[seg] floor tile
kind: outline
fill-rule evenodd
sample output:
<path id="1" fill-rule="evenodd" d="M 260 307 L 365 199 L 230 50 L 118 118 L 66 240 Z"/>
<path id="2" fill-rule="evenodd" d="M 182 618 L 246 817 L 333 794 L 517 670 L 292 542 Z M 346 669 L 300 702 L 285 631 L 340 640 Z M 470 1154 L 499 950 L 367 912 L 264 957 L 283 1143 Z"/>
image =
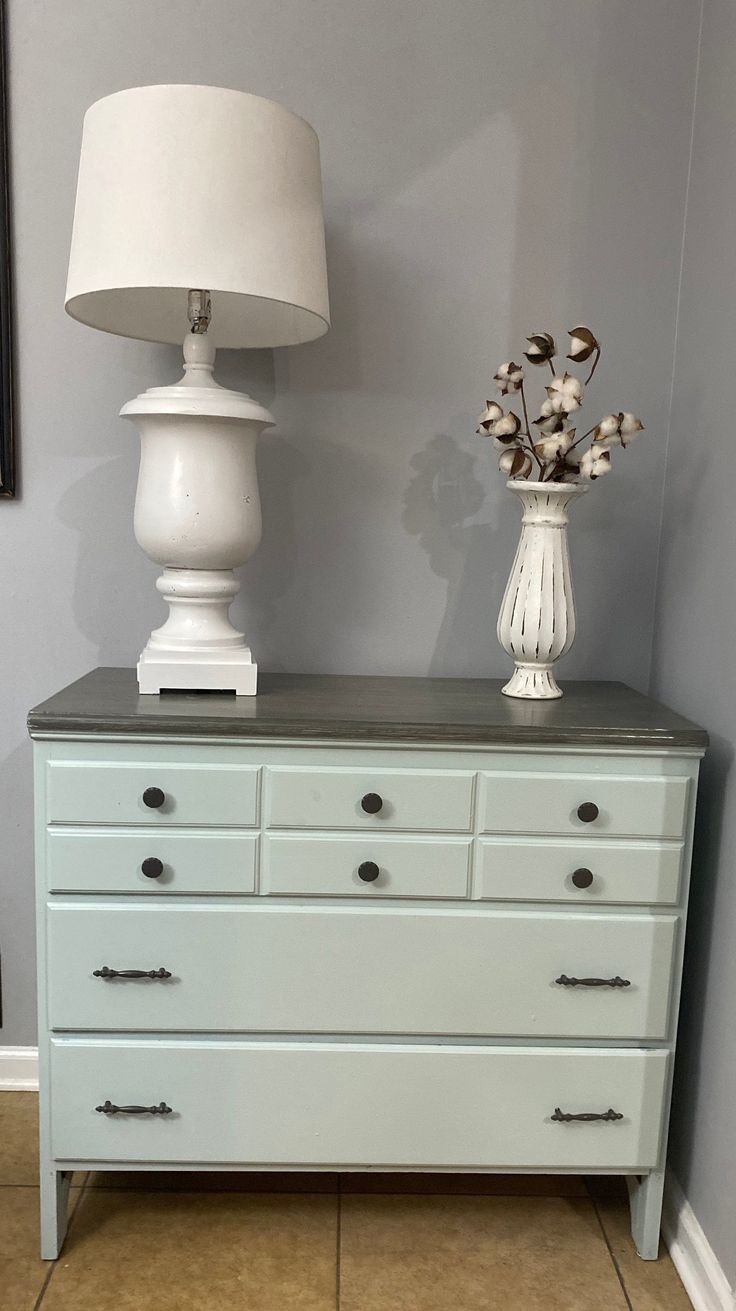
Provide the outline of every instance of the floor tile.
<path id="1" fill-rule="evenodd" d="M 626 1303 L 592 1203 L 588 1200 L 518 1197 L 402 1197 L 349 1195 L 342 1198 L 340 1288 L 340 1311 L 449 1311 L 609 1311 L 626 1311 Z"/>
<path id="2" fill-rule="evenodd" d="M 340 1175 L 340 1190 L 343 1194 L 360 1193 L 368 1194 L 455 1195 L 587 1197 L 585 1182 L 580 1176 L 424 1173 L 346 1173 Z"/>
<path id="3" fill-rule="evenodd" d="M 0 1184 L 38 1184 L 38 1094 L 34 1092 L 13 1092 L 3 1091 L 0 1097 Z"/>
<path id="4" fill-rule="evenodd" d="M 139 1311 L 150 1307 L 160 1311 L 286 1311 L 335 1311 L 337 1198 L 320 1195 L 117 1191 L 87 1188 L 82 1198 L 67 1243 L 50 1281 L 43 1302 L 43 1311 L 99 1311 L 103 1307 L 114 1307 L 116 1311 Z"/>
<path id="5" fill-rule="evenodd" d="M 659 1258 L 656 1262 L 644 1261 L 637 1255 L 631 1236 L 628 1202 L 625 1198 L 598 1200 L 597 1205 L 600 1217 L 634 1311 L 692 1311 L 691 1303 L 668 1254 L 661 1244 Z"/>
<path id="6" fill-rule="evenodd" d="M 0 1189 L 0 1311 L 32 1311 L 47 1275 L 49 1267 L 39 1256 L 39 1227 L 38 1192 L 36 1188 L 8 1186 Z"/>
<path id="7" fill-rule="evenodd" d="M 257 1172 L 209 1171 L 205 1172 L 185 1171 L 91 1171 L 88 1186 L 96 1188 L 129 1189 L 186 1192 L 223 1192 L 336 1193 L 338 1188 L 338 1175 L 319 1172 Z"/>

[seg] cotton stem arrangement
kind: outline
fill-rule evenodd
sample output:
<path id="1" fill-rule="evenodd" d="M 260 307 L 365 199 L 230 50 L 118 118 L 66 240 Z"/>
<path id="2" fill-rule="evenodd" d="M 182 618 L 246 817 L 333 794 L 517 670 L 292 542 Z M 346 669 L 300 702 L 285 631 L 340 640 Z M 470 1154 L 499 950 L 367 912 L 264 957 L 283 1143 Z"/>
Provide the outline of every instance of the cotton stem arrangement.
<path id="1" fill-rule="evenodd" d="M 589 328 L 582 324 L 570 331 L 570 350 L 566 357 L 574 364 L 588 366 L 584 382 L 564 368 L 561 373 L 555 363 L 557 350 L 554 338 L 547 332 L 533 333 L 527 339 L 529 349 L 523 353 L 531 366 L 549 368 L 552 376 L 537 418 L 530 423 L 523 367 L 512 361 L 500 365 L 493 379 L 501 397 L 515 397 L 520 415 L 493 400 L 486 401 L 486 409 L 479 419 L 478 433 L 491 438 L 499 453 L 499 467 L 509 478 L 541 482 L 563 482 L 594 481 L 611 470 L 611 453 L 614 447 L 626 448 L 645 427 L 631 412 L 610 413 L 580 436 L 570 420 L 581 408 L 587 386 L 593 377 L 601 357 L 601 344 Z"/>

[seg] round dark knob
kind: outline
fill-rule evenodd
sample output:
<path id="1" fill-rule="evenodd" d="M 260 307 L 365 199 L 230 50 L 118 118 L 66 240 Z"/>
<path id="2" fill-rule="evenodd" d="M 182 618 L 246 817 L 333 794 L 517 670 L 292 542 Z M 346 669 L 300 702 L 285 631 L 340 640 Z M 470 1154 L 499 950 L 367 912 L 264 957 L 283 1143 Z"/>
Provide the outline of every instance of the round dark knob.
<path id="1" fill-rule="evenodd" d="M 379 876 L 379 867 L 375 862 L 369 861 L 361 863 L 358 869 L 358 875 L 361 880 L 365 882 L 374 882 Z"/>
<path id="2" fill-rule="evenodd" d="M 383 799 L 379 794 L 373 793 L 368 793 L 361 798 L 361 806 L 364 812 L 368 814 L 376 814 L 381 811 L 383 804 Z"/>
<path id="3" fill-rule="evenodd" d="M 159 858 L 151 857 L 143 860 L 141 867 L 142 873 L 148 878 L 159 878 L 163 872 L 163 864 Z"/>
<path id="4" fill-rule="evenodd" d="M 589 823 L 595 821 L 599 815 L 599 808 L 594 802 L 584 802 L 577 808 L 577 815 L 580 820 L 585 823 Z"/>
<path id="5" fill-rule="evenodd" d="M 574 871 L 571 877 L 573 885 L 579 889 L 585 889 L 590 887 L 593 882 L 593 874 L 591 870 L 583 867 Z"/>
<path id="6" fill-rule="evenodd" d="M 165 794 L 159 787 L 150 787 L 145 789 L 142 798 L 144 804 L 149 808 L 158 809 L 162 807 L 165 801 Z"/>

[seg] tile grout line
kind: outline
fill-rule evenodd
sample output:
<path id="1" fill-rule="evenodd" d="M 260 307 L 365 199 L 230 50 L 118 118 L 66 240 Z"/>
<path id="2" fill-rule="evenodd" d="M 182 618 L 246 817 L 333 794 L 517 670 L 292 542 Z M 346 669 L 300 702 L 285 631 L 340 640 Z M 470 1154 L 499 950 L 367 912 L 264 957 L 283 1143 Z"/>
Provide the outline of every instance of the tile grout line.
<path id="1" fill-rule="evenodd" d="M 32 1311 L 38 1311 L 42 1304 L 54 1273 L 61 1258 L 63 1250 L 63 1244 L 61 1253 L 52 1261 L 37 1299 Z M 66 1243 L 82 1199 L 87 1189 L 89 1178 L 89 1172 L 87 1172 L 83 1184 L 79 1187 L 77 1196 L 68 1219 L 67 1229 L 64 1241 Z"/>
<path id="2" fill-rule="evenodd" d="M 624 1279 L 619 1264 L 611 1246 L 596 1199 L 589 1194 L 592 1205 L 598 1221 L 603 1238 L 616 1274 L 625 1300 L 628 1311 L 635 1311 L 625 1285 Z"/>
<path id="3" fill-rule="evenodd" d="M 336 1228 L 336 1274 L 335 1281 L 336 1311 L 340 1311 L 341 1295 L 341 1223 L 342 1201 L 342 1177 L 338 1174 L 337 1185 L 337 1205 Z"/>

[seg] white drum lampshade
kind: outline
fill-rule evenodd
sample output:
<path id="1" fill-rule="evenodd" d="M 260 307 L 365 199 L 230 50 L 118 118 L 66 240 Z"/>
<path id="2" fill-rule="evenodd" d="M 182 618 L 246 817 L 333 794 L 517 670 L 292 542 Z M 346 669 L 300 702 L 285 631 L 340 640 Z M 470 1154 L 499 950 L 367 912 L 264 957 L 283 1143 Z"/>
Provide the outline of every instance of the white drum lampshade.
<path id="1" fill-rule="evenodd" d="M 256 670 L 243 637 L 230 624 L 226 611 L 238 586 L 231 569 L 253 552 L 260 538 L 260 510 L 255 472 L 255 442 L 259 432 L 273 422 L 268 412 L 244 395 L 219 387 L 213 380 L 214 347 L 272 347 L 299 344 L 320 336 L 329 326 L 319 149 L 316 133 L 304 120 L 276 103 L 237 91 L 201 86 L 173 85 L 132 88 L 97 101 L 85 116 L 65 307 L 73 318 L 104 331 L 160 343 L 185 341 L 185 374 L 178 385 L 150 389 L 122 409 L 141 431 L 142 457 L 136 505 L 135 534 L 146 552 L 165 567 L 157 585 L 171 607 L 168 621 L 152 635 L 138 665 L 141 692 L 157 692 L 168 687 L 255 692 Z"/>

